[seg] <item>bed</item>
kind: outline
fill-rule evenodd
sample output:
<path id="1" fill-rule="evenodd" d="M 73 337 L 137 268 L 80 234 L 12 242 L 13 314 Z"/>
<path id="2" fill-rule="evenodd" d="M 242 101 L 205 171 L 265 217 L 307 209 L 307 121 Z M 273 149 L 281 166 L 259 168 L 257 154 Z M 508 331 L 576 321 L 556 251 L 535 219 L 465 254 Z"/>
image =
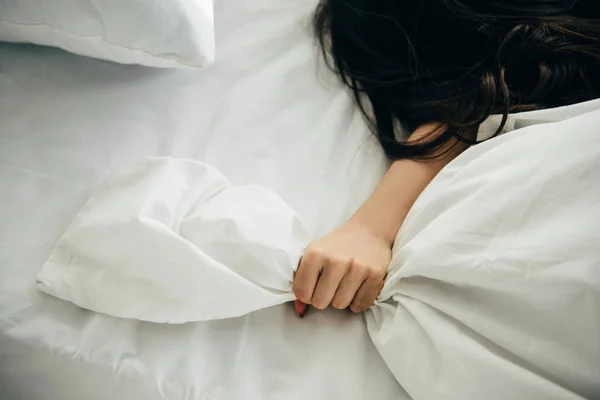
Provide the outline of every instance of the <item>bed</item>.
<path id="1" fill-rule="evenodd" d="M 596 250 L 600 229 L 600 138 L 595 132 L 600 120 L 600 100 L 549 110 L 511 115 L 501 136 L 466 151 L 443 170 L 416 202 L 398 235 L 385 287 L 375 305 L 361 316 L 342 311 L 311 312 L 301 321 L 293 313 L 289 288 L 278 290 L 284 300 L 266 301 L 251 309 L 242 301 L 224 304 L 220 309 L 228 318 L 199 322 L 187 315 L 170 324 L 135 320 L 117 310 L 95 312 L 41 292 L 36 285 L 44 284 L 43 270 L 67 234 L 89 210 L 90 198 L 102 205 L 102 188 L 137 165 L 209 165 L 224 175 L 233 186 L 258 185 L 276 194 L 313 237 L 322 235 L 346 220 L 371 192 L 389 165 L 350 97 L 317 55 L 310 29 L 310 17 L 316 1 L 254 0 L 222 0 L 215 2 L 216 62 L 205 69 L 156 69 L 101 61 L 46 47 L 0 43 L 0 396 L 1 400 L 72 399 L 418 399 L 576 399 L 597 398 L 600 391 L 600 254 Z M 136 241 L 116 225 L 105 230 L 99 244 Z M 486 120 L 479 133 L 489 134 L 497 130 L 498 116 Z M 52 275 L 65 290 L 74 281 Z M 155 321 L 168 322 L 177 312 L 166 313 Z M 157 265 L 170 255 L 157 252 Z M 294 266 L 283 272 L 291 281 Z M 183 173 L 183 183 L 194 174 Z"/>
<path id="2" fill-rule="evenodd" d="M 215 66 L 200 70 L 167 70 L 121 65 L 74 55 L 56 49 L 26 45 L 0 44 L 0 221 L 0 397 L 4 400 L 67 399 L 247 399 L 251 398 L 322 399 L 406 398 L 403 390 L 390 373 L 367 335 L 363 317 L 343 312 L 324 312 L 299 320 L 288 303 L 239 318 L 210 322 L 168 326 L 114 318 L 89 312 L 36 291 L 35 277 L 64 228 L 103 179 L 116 170 L 127 169 L 146 156 L 174 156 L 206 161 L 224 171 L 234 183 L 260 183 L 274 188 L 301 214 L 314 234 L 322 233 L 344 220 L 370 191 L 387 164 L 353 107 L 350 98 L 317 61 L 308 22 L 315 2 L 267 0 L 253 2 L 217 1 L 215 13 L 218 54 Z"/>

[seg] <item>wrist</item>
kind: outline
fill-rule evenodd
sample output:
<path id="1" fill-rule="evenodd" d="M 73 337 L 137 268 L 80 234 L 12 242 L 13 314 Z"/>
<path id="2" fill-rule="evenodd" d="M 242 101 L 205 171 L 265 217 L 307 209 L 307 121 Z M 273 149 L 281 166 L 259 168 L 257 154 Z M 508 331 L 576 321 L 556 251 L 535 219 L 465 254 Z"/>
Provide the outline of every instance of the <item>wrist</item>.
<path id="1" fill-rule="evenodd" d="M 392 249 L 398 230 L 387 221 L 387 223 L 376 218 L 370 218 L 362 214 L 360 209 L 356 214 L 351 217 L 347 224 L 355 229 L 359 229 L 368 232 L 368 234 L 382 241 Z"/>

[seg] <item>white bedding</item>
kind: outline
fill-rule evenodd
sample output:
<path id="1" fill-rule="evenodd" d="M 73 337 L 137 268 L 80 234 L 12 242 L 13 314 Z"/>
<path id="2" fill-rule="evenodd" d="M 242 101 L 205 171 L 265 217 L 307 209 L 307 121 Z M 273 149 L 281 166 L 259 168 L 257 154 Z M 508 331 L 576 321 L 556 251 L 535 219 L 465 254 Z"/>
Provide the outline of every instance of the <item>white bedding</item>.
<path id="1" fill-rule="evenodd" d="M 169 156 L 199 160 L 215 166 L 236 185 L 257 184 L 271 187 L 296 212 L 312 237 L 324 233 L 346 219 L 371 190 L 387 166 L 379 146 L 367 132 L 349 97 L 316 62 L 307 21 L 315 2 L 274 0 L 251 2 L 221 0 L 216 7 L 217 51 L 216 67 L 201 71 L 158 71 L 80 58 L 52 49 L 0 44 L 0 396 L 1 400 L 74 399 L 385 399 L 480 398 L 593 398 L 597 395 L 599 362 L 598 285 L 597 255 L 591 247 L 598 235 L 595 176 L 598 162 L 594 123 L 585 115 L 549 129 L 553 139 L 537 149 L 554 152 L 555 166 L 542 153 L 531 153 L 530 136 L 507 135 L 467 152 L 442 173 L 420 199 L 399 235 L 391 277 L 376 307 L 367 313 L 369 333 L 363 317 L 340 312 L 311 313 L 301 322 L 285 304 L 253 312 L 243 317 L 173 326 L 121 319 L 88 311 L 35 291 L 35 278 L 73 218 L 108 175 L 128 170 L 147 156 Z M 523 115 L 510 121 L 511 130 L 598 110 L 598 101 L 567 108 Z M 464 209 L 484 205 L 492 218 L 505 215 L 512 205 L 528 218 L 485 224 L 485 219 L 464 219 Z M 496 253 L 488 254 L 489 272 L 470 246 L 480 240 Z M 534 235 L 521 238 L 505 233 L 532 232 L 543 225 L 546 241 L 538 253 Z M 533 209 L 510 203 L 523 187 L 531 194 Z M 510 168 L 521 165 L 532 170 L 541 165 L 554 174 L 528 175 Z M 469 231 L 472 226 L 499 228 L 485 233 L 494 239 L 492 244 Z M 575 134 L 584 128 L 587 136 L 559 147 L 564 134 Z M 563 228 L 582 231 L 580 240 L 566 241 Z M 561 214 L 559 219 L 544 216 L 545 204 Z M 568 199 L 573 190 L 587 195 Z M 561 159 L 563 150 L 578 157 Z M 553 253 L 551 240 L 563 246 Z M 281 301 L 293 298 L 284 292 Z"/>
<path id="2" fill-rule="evenodd" d="M 365 312 L 368 332 L 394 376 L 413 399 L 449 398 L 522 399 L 534 400 L 594 398 L 600 391 L 600 255 L 596 249 L 600 236 L 600 188 L 600 139 L 596 128 L 600 123 L 600 100 L 552 111 L 510 116 L 510 126 L 517 130 L 472 148 L 448 165 L 420 196 L 405 221 L 394 246 L 394 254 L 384 288 L 375 305 Z M 271 188 L 255 185 L 232 185 L 219 171 L 198 161 L 157 156 L 143 161 L 134 170 L 118 173 L 106 180 L 71 222 L 37 277 L 38 289 L 89 310 L 117 317 L 162 323 L 185 323 L 236 317 L 293 300 L 292 279 L 303 250 L 311 239 L 300 217 Z M 556 113 L 564 116 L 562 121 L 547 123 L 554 119 Z"/>
<path id="3" fill-rule="evenodd" d="M 299 213 L 312 235 L 324 233 L 346 219 L 368 194 L 387 165 L 376 142 L 370 137 L 347 95 L 317 62 L 307 21 L 316 2 L 277 0 L 246 1 L 222 0 L 216 3 L 217 58 L 214 67 L 201 71 L 161 71 L 92 60 L 48 48 L 0 44 L 0 396 L 1 400 L 190 399 L 397 399 L 406 397 L 369 339 L 363 317 L 341 312 L 313 313 L 301 321 L 286 304 L 234 319 L 169 326 L 123 320 L 89 312 L 36 291 L 35 278 L 64 229 L 106 176 L 130 168 L 144 157 L 156 155 L 192 158 L 214 164 L 236 184 L 256 183 L 272 187 Z"/>

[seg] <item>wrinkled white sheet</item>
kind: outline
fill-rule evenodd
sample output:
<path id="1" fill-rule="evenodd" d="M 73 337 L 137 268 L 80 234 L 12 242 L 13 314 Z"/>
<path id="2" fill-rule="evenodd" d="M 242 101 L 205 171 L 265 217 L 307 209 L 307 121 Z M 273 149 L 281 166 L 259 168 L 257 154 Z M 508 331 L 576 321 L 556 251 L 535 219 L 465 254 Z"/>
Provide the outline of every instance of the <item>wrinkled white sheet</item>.
<path id="1" fill-rule="evenodd" d="M 554 111 L 511 117 L 511 127 L 528 126 L 470 149 L 444 169 L 418 200 L 399 232 L 387 281 L 378 302 L 365 314 L 369 334 L 395 377 L 412 398 L 561 399 L 593 398 L 600 393 L 600 256 L 597 247 L 600 240 L 600 111 L 598 101 Z M 112 177 L 95 193 L 63 235 L 37 279 L 41 290 L 89 309 L 114 316 L 158 322 L 180 323 L 234 317 L 292 300 L 291 281 L 309 234 L 298 215 L 272 190 L 259 186 L 233 186 L 217 170 L 196 161 L 156 157 L 139 165 L 133 172 Z M 540 124 L 545 116 L 570 115 L 560 122 Z"/>
<path id="2" fill-rule="evenodd" d="M 106 181 L 78 215 L 62 237 L 37 279 L 41 290 L 88 309 L 118 317 L 163 323 L 180 323 L 238 317 L 252 311 L 292 301 L 292 276 L 310 235 L 294 211 L 272 190 L 259 186 L 234 186 L 216 170 L 197 161 L 167 158 L 151 158 L 128 174 L 114 176 Z"/>

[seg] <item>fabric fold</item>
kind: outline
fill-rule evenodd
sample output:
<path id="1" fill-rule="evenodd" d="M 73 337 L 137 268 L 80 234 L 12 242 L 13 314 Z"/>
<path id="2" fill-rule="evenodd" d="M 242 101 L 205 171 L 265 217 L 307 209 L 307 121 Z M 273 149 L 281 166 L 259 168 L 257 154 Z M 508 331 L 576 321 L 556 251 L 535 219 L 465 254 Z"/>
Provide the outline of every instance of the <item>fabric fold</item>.
<path id="1" fill-rule="evenodd" d="M 235 187 L 215 169 L 196 161 L 166 158 L 151 158 L 142 163 L 129 173 L 111 177 L 90 199 L 61 238 L 37 279 L 40 290 L 91 310 L 122 318 L 131 318 L 160 323 L 181 323 L 235 317 L 263 308 L 293 300 L 291 280 L 309 236 L 298 217 L 272 189 L 257 186 Z"/>
<path id="2" fill-rule="evenodd" d="M 597 133 L 600 110 L 560 122 L 527 127 L 474 147 L 447 167 L 425 191 L 410 212 L 396 240 L 389 277 L 379 299 L 381 303 L 365 313 L 370 336 L 388 366 L 413 398 L 487 398 L 574 399 L 593 398 L 600 390 L 600 262 L 597 246 L 600 241 L 600 154 L 600 137 Z"/>

